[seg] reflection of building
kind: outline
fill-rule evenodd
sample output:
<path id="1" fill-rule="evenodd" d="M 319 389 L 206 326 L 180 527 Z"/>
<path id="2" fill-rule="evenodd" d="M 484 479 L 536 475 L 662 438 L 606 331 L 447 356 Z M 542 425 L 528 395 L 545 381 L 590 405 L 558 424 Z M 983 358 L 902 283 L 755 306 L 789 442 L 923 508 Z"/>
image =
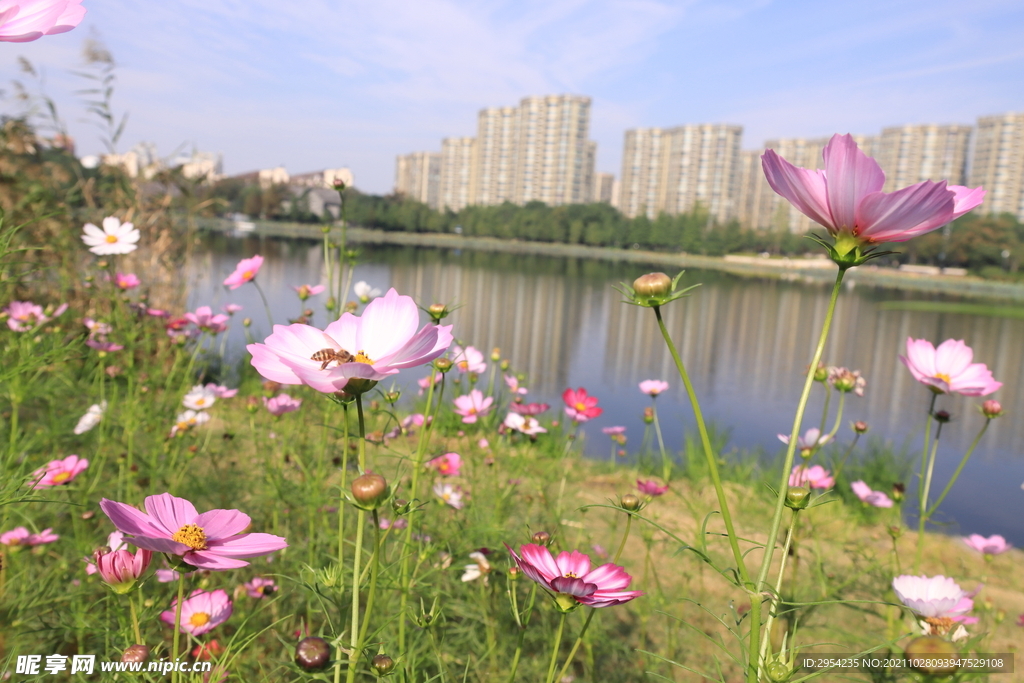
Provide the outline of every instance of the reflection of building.
<path id="1" fill-rule="evenodd" d="M 885 128 L 879 138 L 875 157 L 887 176 L 883 191 L 890 192 L 927 180 L 937 181 L 945 180 L 952 185 L 962 185 L 966 183 L 965 173 L 969 140 L 972 128 L 966 125 L 934 125 L 925 124 Z"/>
<path id="2" fill-rule="evenodd" d="M 650 219 L 662 213 L 673 215 L 703 209 L 712 218 L 723 223 L 737 216 L 735 202 L 738 192 L 742 127 L 722 124 L 697 124 L 668 128 L 635 129 L 626 132 L 623 161 L 619 208 L 629 217 L 645 212 Z"/>
<path id="3" fill-rule="evenodd" d="M 1009 213 L 1024 221 L 1024 112 L 1020 112 L 979 118 L 968 186 L 972 187 L 983 186 L 987 192 L 981 211 L 994 214 Z"/>
<path id="4" fill-rule="evenodd" d="M 439 207 L 441 164 L 441 154 L 429 152 L 415 152 L 410 154 L 397 156 L 396 164 L 395 193 L 428 205 L 435 210 Z"/>
<path id="5" fill-rule="evenodd" d="M 474 195 L 473 170 L 476 147 L 476 138 L 464 137 L 462 138 L 446 138 L 442 141 L 439 204 L 440 208 L 458 211 L 471 203 Z"/>

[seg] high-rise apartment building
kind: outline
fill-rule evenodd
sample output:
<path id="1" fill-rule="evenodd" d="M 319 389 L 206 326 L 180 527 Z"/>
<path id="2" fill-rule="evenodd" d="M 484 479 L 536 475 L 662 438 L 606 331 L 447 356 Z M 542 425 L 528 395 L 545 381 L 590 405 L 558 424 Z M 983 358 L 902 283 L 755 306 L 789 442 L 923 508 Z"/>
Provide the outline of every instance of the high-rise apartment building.
<path id="1" fill-rule="evenodd" d="M 972 127 L 965 125 L 939 125 L 925 124 L 884 128 L 879 139 L 875 156 L 886 175 L 886 181 L 882 191 L 891 192 L 927 180 L 946 180 L 953 185 L 963 185 L 966 180 L 965 174 L 968 148 Z"/>
<path id="2" fill-rule="evenodd" d="M 978 118 L 978 122 L 968 186 L 972 187 L 983 186 L 987 193 L 980 211 L 994 214 L 1011 213 L 1024 222 L 1024 112 L 1018 112 Z"/>
<path id="3" fill-rule="evenodd" d="M 514 107 L 484 108 L 478 114 L 476 165 L 474 171 L 476 192 L 472 204 L 494 205 L 513 200 L 514 177 L 518 146 L 519 120 L 518 109 Z"/>
<path id="4" fill-rule="evenodd" d="M 440 205 L 441 167 L 441 154 L 434 152 L 416 152 L 396 157 L 396 168 L 395 192 L 409 198 L 426 204 L 434 209 L 438 209 Z"/>
<path id="5" fill-rule="evenodd" d="M 626 215 L 632 217 L 643 213 L 652 218 L 661 213 L 676 214 L 689 212 L 701 206 L 715 221 L 726 222 L 737 215 L 736 199 L 739 189 L 741 127 L 723 124 L 694 124 L 665 129 L 656 128 L 627 130 L 625 139 L 619 207 Z"/>
<path id="6" fill-rule="evenodd" d="M 589 201 L 593 174 L 593 158 L 596 145 L 588 141 L 590 105 L 590 97 L 571 95 L 553 95 L 523 98 L 518 109 L 518 141 L 516 147 L 516 163 L 512 196 L 512 200 L 519 205 L 538 200 L 550 205 L 578 203 Z"/>
<path id="7" fill-rule="evenodd" d="M 593 202 L 610 204 L 614 206 L 613 199 L 615 187 L 615 176 L 610 173 L 599 172 L 595 174 L 594 185 L 594 191 L 592 199 Z"/>
<path id="8" fill-rule="evenodd" d="M 475 196 L 474 170 L 476 153 L 476 139 L 468 137 L 446 138 L 442 140 L 439 200 L 439 208 L 457 211 L 472 203 Z"/>

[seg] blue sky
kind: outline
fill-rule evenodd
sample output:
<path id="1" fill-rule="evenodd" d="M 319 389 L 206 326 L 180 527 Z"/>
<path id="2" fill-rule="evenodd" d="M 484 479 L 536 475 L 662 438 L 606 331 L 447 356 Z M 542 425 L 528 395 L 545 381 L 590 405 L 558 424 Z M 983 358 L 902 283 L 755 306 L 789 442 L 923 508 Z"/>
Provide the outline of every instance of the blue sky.
<path id="1" fill-rule="evenodd" d="M 482 107 L 513 105 L 525 95 L 569 92 L 592 96 L 591 137 L 598 142 L 598 170 L 619 174 L 624 130 L 635 127 L 721 122 L 744 125 L 744 148 L 754 149 L 771 137 L 828 135 L 835 132 L 876 133 L 884 126 L 911 123 L 974 123 L 979 115 L 1024 110 L 1024 4 L 1017 0 L 871 0 L 847 1 L 695 0 L 676 2 L 649 0 L 381 0 L 342 2 L 314 0 L 84 0 L 89 14 L 77 30 L 26 44 L 0 43 L 0 85 L 8 95 L 2 106 L 7 115 L 21 111 L 6 84 L 20 77 L 16 58 L 22 55 L 44 70 L 46 92 L 56 100 L 82 154 L 102 151 L 74 91 L 83 85 L 70 71 L 80 65 L 82 41 L 95 31 L 118 61 L 115 109 L 130 113 L 120 152 L 139 141 L 154 142 L 165 156 L 182 145 L 223 153 L 226 172 L 234 173 L 283 164 L 293 173 L 349 165 L 363 191 L 387 192 L 393 185 L 395 154 L 440 148 L 441 137 L 475 135 L 476 112 Z"/>

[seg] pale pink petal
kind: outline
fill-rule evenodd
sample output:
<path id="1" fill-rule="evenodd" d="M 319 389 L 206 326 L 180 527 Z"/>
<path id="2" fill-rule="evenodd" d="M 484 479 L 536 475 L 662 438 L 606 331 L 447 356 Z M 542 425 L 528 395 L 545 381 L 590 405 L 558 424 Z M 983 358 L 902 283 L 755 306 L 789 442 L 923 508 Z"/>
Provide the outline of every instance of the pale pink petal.
<path id="1" fill-rule="evenodd" d="M 214 509 L 198 515 L 194 523 L 202 528 L 209 542 L 238 534 L 250 525 L 251 521 L 249 516 L 237 510 L 231 509 Z"/>
<path id="2" fill-rule="evenodd" d="M 126 538 L 125 541 L 139 548 L 146 550 L 174 555 L 181 555 L 191 550 L 189 546 L 177 542 L 165 537 L 157 537 L 136 535 L 130 538 Z"/>
<path id="3" fill-rule="evenodd" d="M 285 384 L 302 384 L 301 380 L 290 367 L 284 364 L 276 353 L 264 344 L 250 344 L 245 347 L 252 357 L 251 363 L 256 370 L 266 379 Z"/>
<path id="4" fill-rule="evenodd" d="M 950 222 L 953 218 L 954 194 L 947 189 L 944 181 L 939 182 L 925 181 L 892 193 L 877 192 L 864 197 L 856 209 L 857 236 L 871 242 L 902 242 L 940 227 Z"/>
<path id="5" fill-rule="evenodd" d="M 208 552 L 215 553 L 220 556 L 242 559 L 260 556 L 288 547 L 286 540 L 282 537 L 265 533 L 252 533 L 236 536 L 231 538 L 208 541 Z"/>
<path id="6" fill-rule="evenodd" d="M 937 373 L 943 373 L 953 378 L 965 371 L 971 364 L 973 360 L 973 350 L 962 340 L 949 339 L 940 344 L 935 350 L 935 366 Z"/>
<path id="7" fill-rule="evenodd" d="M 767 150 L 762 157 L 762 167 L 767 180 L 772 189 L 790 202 L 811 219 L 825 227 L 831 232 L 835 231 L 828 204 L 824 171 L 797 167 L 787 161 L 772 150 Z"/>
<path id="8" fill-rule="evenodd" d="M 178 530 L 169 531 L 161 526 L 157 525 L 151 517 L 131 506 L 103 498 L 100 502 L 101 509 L 107 516 L 118 530 L 137 536 L 168 537 Z"/>
<path id="9" fill-rule="evenodd" d="M 632 577 L 621 567 L 612 563 L 608 563 L 598 567 L 591 571 L 583 577 L 585 581 L 597 584 L 602 592 L 609 590 L 617 590 L 625 588 L 631 583 Z"/>
<path id="10" fill-rule="evenodd" d="M 823 151 L 829 212 L 837 231 L 847 230 L 853 232 L 858 225 L 857 214 L 859 206 L 865 197 L 882 189 L 885 179 L 884 173 L 876 161 L 862 152 L 850 134 L 838 135 L 833 136 Z"/>
<path id="11" fill-rule="evenodd" d="M 581 578 L 590 572 L 590 560 L 588 556 L 577 551 L 573 550 L 572 552 L 562 552 L 556 557 L 555 562 L 559 570 L 559 574 L 564 576 L 571 574 Z"/>
<path id="12" fill-rule="evenodd" d="M 970 366 L 960 374 L 952 379 L 949 390 L 968 396 L 983 396 L 996 392 L 1003 384 L 995 380 L 990 370 L 983 364 L 978 363 Z"/>
<path id="13" fill-rule="evenodd" d="M 411 297 L 399 295 L 395 289 L 391 287 L 385 296 L 374 299 L 366 308 L 362 315 L 359 329 L 358 350 L 365 350 L 373 360 L 393 353 L 402 347 L 406 341 L 415 336 L 419 321 L 419 310 Z"/>
<path id="14" fill-rule="evenodd" d="M 233 559 L 208 550 L 206 551 L 197 551 L 189 552 L 184 558 L 187 563 L 200 569 L 217 570 L 221 570 L 234 569 L 248 566 L 249 563 L 241 559 Z"/>
<path id="15" fill-rule="evenodd" d="M 176 497 L 167 492 L 159 495 L 149 496 L 144 501 L 146 510 L 156 523 L 163 526 L 172 535 L 184 526 L 195 523 L 198 513 L 192 503 L 185 499 Z"/>
<path id="16" fill-rule="evenodd" d="M 953 191 L 955 196 L 954 201 L 954 208 L 953 219 L 957 218 L 972 210 L 981 204 L 987 192 L 981 187 L 972 189 L 962 186 L 954 185 L 950 185 L 946 188 Z"/>

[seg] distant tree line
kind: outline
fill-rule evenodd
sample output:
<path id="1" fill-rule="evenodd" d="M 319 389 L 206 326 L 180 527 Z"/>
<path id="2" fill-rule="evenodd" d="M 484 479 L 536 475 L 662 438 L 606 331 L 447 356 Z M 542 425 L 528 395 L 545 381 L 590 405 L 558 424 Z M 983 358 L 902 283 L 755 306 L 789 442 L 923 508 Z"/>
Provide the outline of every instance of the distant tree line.
<path id="1" fill-rule="evenodd" d="M 701 206 L 686 214 L 627 217 L 609 204 L 601 203 L 549 206 L 539 201 L 520 206 L 509 203 L 492 206 L 469 206 L 457 212 L 433 210 L 425 204 L 396 195 L 371 195 L 351 189 L 345 191 L 344 214 L 349 224 L 388 231 L 431 233 L 458 233 L 464 235 L 618 248 L 628 248 L 718 256 L 733 253 L 765 253 L 790 256 L 821 252 L 819 248 L 801 235 L 783 231 L 747 229 L 735 221 L 723 224 L 713 220 Z M 970 214 L 943 229 L 892 248 L 902 253 L 893 259 L 900 262 L 965 268 L 988 277 L 1016 279 L 1024 252 L 1024 226 L 1011 215 L 989 216 Z M 284 186 L 264 188 L 237 179 L 223 179 L 206 190 L 222 214 L 234 212 L 271 219 L 310 222 L 332 221 L 333 217 L 312 215 Z"/>

